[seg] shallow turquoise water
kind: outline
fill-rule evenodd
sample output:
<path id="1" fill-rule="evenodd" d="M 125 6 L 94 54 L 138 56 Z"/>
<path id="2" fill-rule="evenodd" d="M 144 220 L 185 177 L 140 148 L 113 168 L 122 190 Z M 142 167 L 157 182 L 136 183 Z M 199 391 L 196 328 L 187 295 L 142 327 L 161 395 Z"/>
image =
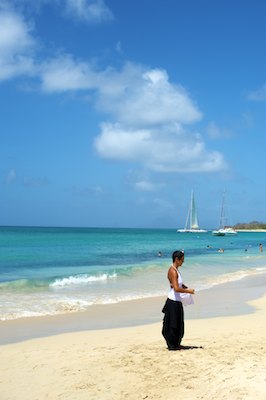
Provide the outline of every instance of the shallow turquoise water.
<path id="1" fill-rule="evenodd" d="M 177 249 L 185 249 L 185 261 L 182 274 L 185 282 L 198 290 L 221 283 L 240 279 L 245 276 L 261 274 L 266 271 L 266 253 L 259 251 L 259 243 L 266 245 L 266 233 L 253 232 L 253 233 L 242 232 L 234 236 L 214 237 L 211 233 L 191 234 L 178 233 L 174 230 L 75 228 L 43 228 L 1 227 L 0 232 L 0 319 L 11 319 L 27 316 L 47 315 L 82 310 L 94 304 L 112 303 L 132 299 L 165 295 L 169 289 L 166 274 L 171 261 L 171 253 Z M 222 246 L 224 253 L 217 252 Z M 158 257 L 158 251 L 162 252 L 162 256 Z"/>

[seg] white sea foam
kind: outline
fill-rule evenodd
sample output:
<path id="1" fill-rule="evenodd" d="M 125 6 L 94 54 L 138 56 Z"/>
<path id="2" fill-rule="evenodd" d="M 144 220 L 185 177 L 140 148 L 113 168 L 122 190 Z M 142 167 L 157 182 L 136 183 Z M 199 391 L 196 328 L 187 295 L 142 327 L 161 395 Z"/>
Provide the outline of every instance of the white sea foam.
<path id="1" fill-rule="evenodd" d="M 10 301 L 10 308 L 0 312 L 0 320 L 4 321 L 7 320 L 12 320 L 20 318 L 26 318 L 43 316 L 63 314 L 73 312 L 84 311 L 95 302 L 88 300 L 84 300 L 77 298 L 67 297 L 61 298 L 55 297 L 51 297 L 47 299 L 46 296 L 40 296 L 38 300 L 34 302 L 33 298 L 31 303 L 24 300 L 18 307 L 16 300 L 13 304 Z"/>
<path id="2" fill-rule="evenodd" d="M 124 286 L 125 281 L 122 282 L 122 290 L 112 289 L 105 287 L 101 290 L 96 292 L 92 291 L 84 291 L 80 290 L 80 284 L 85 284 L 89 282 L 112 279 L 115 275 L 102 274 L 97 277 L 93 276 L 75 276 L 58 280 L 56 288 L 64 287 L 68 290 L 64 292 L 56 290 L 51 290 L 44 293 L 39 292 L 31 295 L 14 294 L 13 292 L 6 294 L 6 303 L 7 307 L 2 307 L 0 314 L 0 320 L 10 320 L 24 317 L 32 317 L 61 314 L 82 311 L 87 309 L 91 306 L 97 304 L 101 304 L 105 305 L 140 299 L 151 298 L 159 296 L 167 296 L 168 290 L 164 283 L 160 289 L 147 288 L 147 284 L 142 287 L 135 282 L 131 290 Z M 190 283 L 197 291 L 210 288 L 217 285 L 242 279 L 246 277 L 257 276 L 265 273 L 266 267 L 257 267 L 257 268 L 246 270 L 240 270 L 233 272 L 210 277 L 201 281 L 198 280 Z M 73 285 L 74 291 L 71 289 L 69 285 Z"/>
<path id="3" fill-rule="evenodd" d="M 113 279 L 117 277 L 117 274 L 111 274 L 113 275 L 104 274 L 96 276 L 92 275 L 79 275 L 71 276 L 64 278 L 60 279 L 56 279 L 54 282 L 49 285 L 50 287 L 57 288 L 69 286 L 74 285 L 79 285 L 96 282 L 102 281 L 106 281 L 109 279 Z"/>
<path id="4" fill-rule="evenodd" d="M 213 286 L 220 285 L 222 284 L 240 280 L 245 278 L 248 277 L 255 276 L 260 274 L 264 274 L 266 271 L 266 267 L 259 267 L 257 268 L 245 270 L 239 270 L 234 272 L 223 274 L 215 277 L 212 277 L 206 280 L 205 283 L 200 289 L 205 289 L 210 288 Z"/>

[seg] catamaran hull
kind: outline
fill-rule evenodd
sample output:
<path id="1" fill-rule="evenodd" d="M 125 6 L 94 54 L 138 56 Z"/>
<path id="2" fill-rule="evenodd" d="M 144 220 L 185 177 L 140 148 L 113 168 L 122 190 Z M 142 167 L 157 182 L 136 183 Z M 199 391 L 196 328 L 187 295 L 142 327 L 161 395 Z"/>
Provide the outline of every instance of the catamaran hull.
<path id="1" fill-rule="evenodd" d="M 237 234 L 237 230 L 236 232 L 233 228 L 227 228 L 229 229 L 224 228 L 226 229 L 221 229 L 217 231 L 212 231 L 213 235 L 219 236 L 230 235 L 235 235 Z"/>
<path id="2" fill-rule="evenodd" d="M 225 236 L 225 233 L 221 231 L 212 231 L 212 235 L 217 236 Z"/>
<path id="3" fill-rule="evenodd" d="M 204 230 L 200 229 L 199 230 L 193 229 L 195 230 L 191 229 L 178 229 L 177 232 L 184 233 L 206 233 L 207 231 L 208 230 Z"/>

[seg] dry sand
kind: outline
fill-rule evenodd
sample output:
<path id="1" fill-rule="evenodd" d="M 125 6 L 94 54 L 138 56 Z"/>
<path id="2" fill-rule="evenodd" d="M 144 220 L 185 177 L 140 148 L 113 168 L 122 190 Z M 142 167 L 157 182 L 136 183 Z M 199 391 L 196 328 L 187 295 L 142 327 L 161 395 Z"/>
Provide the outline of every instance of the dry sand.
<path id="1" fill-rule="evenodd" d="M 249 313 L 236 316 L 222 316 L 215 318 L 190 319 L 185 321 L 185 334 L 183 345 L 194 346 L 194 349 L 169 352 L 161 335 L 161 323 L 138 326 L 67 333 L 2 345 L 1 349 L 0 400 L 84 400 L 123 400 L 160 399 L 165 400 L 188 399 L 265 400 L 266 396 L 266 296 L 249 301 Z"/>

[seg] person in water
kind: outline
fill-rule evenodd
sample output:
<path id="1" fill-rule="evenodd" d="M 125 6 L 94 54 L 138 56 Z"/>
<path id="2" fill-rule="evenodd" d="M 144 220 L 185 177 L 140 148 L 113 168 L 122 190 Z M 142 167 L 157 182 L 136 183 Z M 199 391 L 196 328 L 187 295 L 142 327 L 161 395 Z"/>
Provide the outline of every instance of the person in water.
<path id="1" fill-rule="evenodd" d="M 169 268 L 167 277 L 170 283 L 170 290 L 166 301 L 162 311 L 164 314 L 162 332 L 162 334 L 167 344 L 168 350 L 182 350 L 181 342 L 184 335 L 184 318 L 183 303 L 187 305 L 194 303 L 192 295 L 195 293 L 195 290 L 184 285 L 182 279 L 179 269 L 182 265 L 184 261 L 184 251 L 173 251 L 172 258 L 173 263 Z"/>

